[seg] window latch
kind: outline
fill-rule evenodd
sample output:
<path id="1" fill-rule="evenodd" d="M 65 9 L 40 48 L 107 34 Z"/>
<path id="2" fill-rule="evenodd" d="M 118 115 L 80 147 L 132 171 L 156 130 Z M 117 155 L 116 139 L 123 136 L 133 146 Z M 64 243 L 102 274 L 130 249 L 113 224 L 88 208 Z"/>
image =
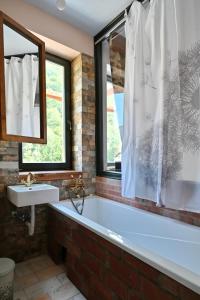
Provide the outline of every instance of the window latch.
<path id="1" fill-rule="evenodd" d="M 70 120 L 67 121 L 67 122 L 69 126 L 69 130 L 72 131 L 72 124 Z"/>

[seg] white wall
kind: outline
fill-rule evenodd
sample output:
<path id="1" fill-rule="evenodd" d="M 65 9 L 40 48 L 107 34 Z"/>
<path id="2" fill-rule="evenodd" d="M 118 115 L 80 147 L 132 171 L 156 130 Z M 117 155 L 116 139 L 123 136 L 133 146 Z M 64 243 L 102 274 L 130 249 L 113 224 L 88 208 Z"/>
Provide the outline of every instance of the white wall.
<path id="1" fill-rule="evenodd" d="M 5 13 L 14 19 L 26 28 L 46 37 L 66 46 L 80 52 L 93 56 L 93 37 L 75 27 L 52 16 L 31 5 L 26 3 L 22 0 L 0 0 L 0 9 Z"/>

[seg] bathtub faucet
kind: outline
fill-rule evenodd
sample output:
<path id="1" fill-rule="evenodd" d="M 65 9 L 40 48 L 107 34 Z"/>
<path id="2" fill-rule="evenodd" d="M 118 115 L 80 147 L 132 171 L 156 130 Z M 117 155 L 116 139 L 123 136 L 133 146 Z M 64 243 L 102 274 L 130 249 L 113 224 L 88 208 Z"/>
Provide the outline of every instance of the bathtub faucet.
<path id="1" fill-rule="evenodd" d="M 85 192 L 85 186 L 81 175 L 77 178 L 75 179 L 72 174 L 71 178 L 72 178 L 71 184 L 68 187 L 68 191 L 69 197 L 73 206 L 77 213 L 78 213 L 81 215 L 82 215 L 84 206 Z M 73 197 L 80 199 L 80 201 L 74 201 Z M 82 197 L 82 202 L 81 200 Z"/>
<path id="2" fill-rule="evenodd" d="M 78 202 L 76 202 L 75 205 L 78 210 L 81 205 L 82 207 L 82 203 Z"/>
<path id="3" fill-rule="evenodd" d="M 72 180 L 70 185 L 68 187 L 69 192 L 71 192 L 78 198 L 79 198 L 84 194 L 85 190 L 85 186 L 81 175 L 80 174 L 78 178 L 74 178 L 72 174 L 71 176 Z"/>

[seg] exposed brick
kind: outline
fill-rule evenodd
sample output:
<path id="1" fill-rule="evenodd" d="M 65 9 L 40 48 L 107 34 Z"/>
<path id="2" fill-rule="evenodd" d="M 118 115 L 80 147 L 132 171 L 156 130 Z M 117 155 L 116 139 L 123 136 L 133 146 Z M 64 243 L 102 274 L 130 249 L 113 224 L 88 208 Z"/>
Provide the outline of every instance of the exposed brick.
<path id="1" fill-rule="evenodd" d="M 127 264 L 125 264 L 123 260 L 119 261 L 119 260 L 113 257 L 110 257 L 109 261 L 110 263 L 110 268 L 118 278 L 132 288 L 140 290 L 140 280 L 137 272 Z"/>
<path id="2" fill-rule="evenodd" d="M 91 300 L 113 300 L 113 294 L 110 290 L 105 287 L 103 283 L 100 282 L 97 278 L 93 277 L 90 280 L 89 284 L 90 286 L 89 295 L 88 299 Z"/>
<path id="3" fill-rule="evenodd" d="M 76 261 L 76 262 L 74 266 L 74 271 L 75 269 L 77 273 L 77 275 L 78 273 L 81 278 L 82 282 L 86 281 L 88 283 L 90 279 L 90 278 L 94 276 L 86 265 L 83 265 L 85 264 L 81 262 L 83 261 L 77 260 Z"/>
<path id="4" fill-rule="evenodd" d="M 85 235 L 83 236 L 84 242 L 82 245 L 82 247 L 91 253 L 97 258 L 103 262 L 105 262 L 106 264 L 107 258 L 107 253 L 103 247 L 101 247 L 101 245 L 97 243 L 97 241 L 91 238 L 90 237 L 90 236 Z"/>
<path id="5" fill-rule="evenodd" d="M 68 250 L 67 248 L 66 259 L 65 257 L 66 262 L 67 270 L 69 265 L 73 270 L 76 270 L 76 263 L 78 260 L 77 261 L 77 256 L 72 253 L 68 251 Z"/>
<path id="6" fill-rule="evenodd" d="M 181 300 L 200 300 L 200 295 L 198 295 L 192 291 L 187 288 L 183 286 L 181 286 L 181 293 L 180 291 L 181 296 Z"/>
<path id="7" fill-rule="evenodd" d="M 68 252 L 69 253 L 70 253 L 77 257 L 78 258 L 80 258 L 81 254 L 81 250 L 79 246 L 72 241 L 70 240 L 68 240 L 66 244 L 66 245 Z"/>
<path id="8" fill-rule="evenodd" d="M 133 268 L 137 270 L 138 270 L 140 265 L 141 261 L 132 255 L 124 251 L 123 252 L 123 260 L 128 263 L 130 263 Z"/>
<path id="9" fill-rule="evenodd" d="M 96 240 L 96 234 L 90 230 L 80 225 L 79 224 L 79 229 L 81 234 L 86 235 L 88 237 L 93 238 L 91 239 Z"/>
<path id="10" fill-rule="evenodd" d="M 200 296 L 184 287 L 182 285 L 143 262 L 120 249 L 116 250 L 117 246 L 110 243 L 97 235 L 94 238 L 94 233 L 89 233 L 89 230 L 80 225 L 75 226 L 73 222 L 65 217 L 56 212 L 52 223 L 57 223 L 55 233 L 63 227 L 68 226 L 70 231 L 73 228 L 72 240 L 68 239 L 65 244 L 65 235 L 62 236 L 63 241 L 60 241 L 62 246 L 67 246 L 67 255 L 66 264 L 68 275 L 74 284 L 80 289 L 87 299 L 98 300 L 107 300 L 109 299 L 118 300 L 195 300 L 200 299 Z M 104 256 L 106 252 L 106 262 L 105 264 Z M 51 248 L 56 249 L 51 243 Z M 59 224 L 62 221 L 64 225 Z M 99 253 L 97 249 L 101 249 Z"/>
<path id="11" fill-rule="evenodd" d="M 76 266 L 76 273 L 79 274 L 80 281 L 80 285 L 77 285 L 77 286 L 80 290 L 86 297 L 88 299 L 87 295 L 89 294 L 90 287 L 88 283 L 90 282 L 90 280 L 91 276 L 95 276 L 86 268 L 86 266 L 80 263 L 82 262 L 78 261 L 77 261 Z M 70 276 L 69 277 L 71 280 Z"/>
<path id="12" fill-rule="evenodd" d="M 157 281 L 159 279 L 160 273 L 160 272 L 149 265 L 141 261 L 140 260 L 139 267 L 139 271 L 146 277 L 152 280 Z"/>
<path id="13" fill-rule="evenodd" d="M 87 266 L 88 269 L 93 272 L 94 276 L 98 276 L 96 277 L 100 278 L 102 277 L 102 263 L 96 258 L 92 255 L 87 252 L 84 252 L 82 255 L 82 263 Z"/>
<path id="14" fill-rule="evenodd" d="M 178 298 L 176 298 L 168 293 L 169 292 L 165 292 L 156 285 L 149 280 L 143 277 L 141 278 L 142 288 L 142 294 L 144 298 L 144 300 L 175 300 Z"/>
<path id="15" fill-rule="evenodd" d="M 135 290 L 129 290 L 128 295 L 128 300 L 143 300 L 143 297 L 138 294 Z M 149 300 L 151 300 L 150 298 Z"/>
<path id="16" fill-rule="evenodd" d="M 114 274 L 114 272 L 112 275 L 112 272 L 108 272 L 105 276 L 104 281 L 105 285 L 109 288 L 112 289 L 113 293 L 117 295 L 119 297 L 124 300 L 128 299 L 128 290 L 127 286 L 122 283 Z"/>
<path id="17" fill-rule="evenodd" d="M 86 192 L 89 194 L 95 192 L 95 186 L 93 182 L 96 173 L 95 166 L 95 97 L 94 74 L 94 59 L 84 54 L 81 54 L 73 60 L 72 65 L 72 120 L 73 124 L 72 128 L 73 130 L 72 134 L 73 138 L 72 144 L 73 158 L 73 166 L 76 170 L 80 170 L 85 173 L 84 177 L 84 181 L 86 185 Z"/>
<path id="18" fill-rule="evenodd" d="M 180 296 L 180 284 L 178 283 L 174 280 L 165 275 L 160 273 L 160 275 L 158 281 L 161 287 L 166 290 L 172 294 L 176 296 Z"/>
<path id="19" fill-rule="evenodd" d="M 78 275 L 77 271 L 73 271 L 75 270 L 69 265 L 67 269 L 67 274 L 68 278 L 72 281 L 75 286 L 79 287 L 79 290 L 83 293 L 83 290 L 81 289 L 82 283 L 82 281 L 79 274 Z M 84 293 L 87 297 L 87 292 Z"/>
<path id="20" fill-rule="evenodd" d="M 108 252 L 115 256 L 119 258 L 121 258 L 122 254 L 122 250 L 118 247 L 110 242 L 106 240 L 101 237 L 99 237 L 99 242 L 102 247 L 106 248 Z"/>

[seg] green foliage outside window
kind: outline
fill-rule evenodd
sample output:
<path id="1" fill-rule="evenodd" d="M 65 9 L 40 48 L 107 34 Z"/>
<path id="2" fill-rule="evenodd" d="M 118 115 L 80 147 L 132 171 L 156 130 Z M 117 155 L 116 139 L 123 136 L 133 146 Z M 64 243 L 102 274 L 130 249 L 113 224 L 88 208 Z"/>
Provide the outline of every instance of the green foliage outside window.
<path id="1" fill-rule="evenodd" d="M 114 112 L 107 112 L 107 162 L 109 163 L 113 163 L 116 161 L 117 157 L 121 151 L 121 140 L 119 126 L 117 118 L 116 111 Z M 112 96 L 108 97 L 107 98 L 107 107 L 115 107 L 114 99 L 115 101 L 114 94 Z"/>
<path id="2" fill-rule="evenodd" d="M 64 162 L 65 160 L 64 153 L 65 155 L 64 122 L 64 84 L 64 69 L 62 66 L 46 60 L 46 86 L 47 94 L 55 94 L 62 97 L 62 101 L 58 101 L 47 96 L 47 145 L 34 144 L 26 143 L 23 144 L 23 163 L 38 163 L 42 162 L 46 163 L 51 162 Z"/>

